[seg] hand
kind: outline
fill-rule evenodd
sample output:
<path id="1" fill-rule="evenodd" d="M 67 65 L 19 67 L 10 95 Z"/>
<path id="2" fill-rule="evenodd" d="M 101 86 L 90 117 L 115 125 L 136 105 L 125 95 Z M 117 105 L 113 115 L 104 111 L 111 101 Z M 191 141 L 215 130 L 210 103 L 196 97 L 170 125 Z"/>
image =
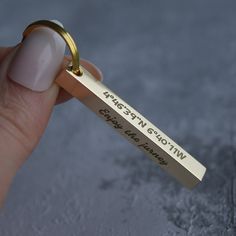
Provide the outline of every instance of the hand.
<path id="1" fill-rule="evenodd" d="M 39 28 L 31 33 L 23 42 L 15 47 L 3 48 L 0 47 L 0 204 L 2 204 L 11 182 L 17 171 L 30 155 L 33 150 L 37 145 L 46 127 L 52 111 L 55 104 L 64 102 L 72 97 L 53 82 L 56 77 L 59 73 L 65 73 L 64 69 L 68 63 L 69 59 L 64 56 L 65 44 L 58 34 L 47 28 Z M 100 81 L 102 79 L 102 75 L 99 69 L 88 61 L 82 60 L 81 64 Z"/>

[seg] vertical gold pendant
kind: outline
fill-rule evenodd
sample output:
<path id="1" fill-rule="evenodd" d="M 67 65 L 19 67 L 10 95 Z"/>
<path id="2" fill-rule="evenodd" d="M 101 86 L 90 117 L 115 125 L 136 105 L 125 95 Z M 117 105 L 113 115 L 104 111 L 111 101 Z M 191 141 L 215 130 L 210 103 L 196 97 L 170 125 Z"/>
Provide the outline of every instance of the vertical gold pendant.
<path id="1" fill-rule="evenodd" d="M 48 21 L 38 21 L 29 25 L 24 32 L 22 36 L 26 37 L 35 27 L 44 26 L 48 27 L 54 30 L 62 36 L 68 45 L 72 55 L 72 66 L 66 70 L 67 72 L 67 76 L 62 72 L 55 82 L 73 96 L 77 98 L 123 136 L 151 158 L 165 170 L 173 176 L 185 186 L 192 189 L 196 184 L 202 180 L 206 170 L 206 168 L 170 138 L 123 100 L 108 88 L 101 82 L 97 80 L 87 71 L 79 65 L 79 54 L 75 44 L 71 37 L 63 28 L 52 22 Z"/>
<path id="2" fill-rule="evenodd" d="M 55 81 L 73 96 L 77 98 L 90 109 L 94 112 L 128 140 L 149 156 L 152 159 L 168 172 L 181 182 L 185 187 L 192 188 L 203 178 L 206 168 L 178 145 L 171 139 L 128 104 L 108 88 L 101 82 L 95 79 L 89 72 L 82 68 L 83 73 L 82 76 L 76 76 L 72 71 L 67 70 L 69 77 L 61 76 Z"/>

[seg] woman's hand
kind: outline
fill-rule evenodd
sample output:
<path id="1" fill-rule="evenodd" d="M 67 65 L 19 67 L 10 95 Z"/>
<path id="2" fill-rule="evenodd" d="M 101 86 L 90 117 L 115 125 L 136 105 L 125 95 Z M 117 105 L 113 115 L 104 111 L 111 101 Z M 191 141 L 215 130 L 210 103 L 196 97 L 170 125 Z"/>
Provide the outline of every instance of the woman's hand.
<path id="1" fill-rule="evenodd" d="M 72 97 L 63 90 L 59 88 L 53 81 L 59 73 L 67 73 L 62 71 L 69 62 L 68 58 L 64 57 L 65 44 L 58 34 L 47 28 L 39 28 L 31 33 L 23 42 L 15 47 L 4 48 L 0 48 L 0 204 L 2 203 L 12 180 L 20 166 L 24 163 L 38 143 L 46 127 L 52 111 L 55 104 L 64 102 Z M 100 81 L 102 79 L 102 75 L 99 69 L 88 61 L 82 60 L 81 64 Z"/>

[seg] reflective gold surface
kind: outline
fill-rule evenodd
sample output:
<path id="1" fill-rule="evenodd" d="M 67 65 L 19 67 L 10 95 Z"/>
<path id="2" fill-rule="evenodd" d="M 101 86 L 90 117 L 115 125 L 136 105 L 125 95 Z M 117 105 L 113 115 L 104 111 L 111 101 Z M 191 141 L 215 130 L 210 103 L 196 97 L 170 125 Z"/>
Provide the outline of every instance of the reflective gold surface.
<path id="1" fill-rule="evenodd" d="M 205 173 L 206 168 L 154 125 L 145 118 L 132 107 L 130 106 L 102 83 L 94 78 L 90 73 L 83 68 L 83 76 L 75 76 L 71 71 L 67 70 L 69 76 L 65 76 L 63 72 L 56 81 L 63 88 L 72 95 L 77 98 L 128 140 L 149 156 L 153 160 L 185 186 L 192 189 L 197 183 L 201 181 Z"/>

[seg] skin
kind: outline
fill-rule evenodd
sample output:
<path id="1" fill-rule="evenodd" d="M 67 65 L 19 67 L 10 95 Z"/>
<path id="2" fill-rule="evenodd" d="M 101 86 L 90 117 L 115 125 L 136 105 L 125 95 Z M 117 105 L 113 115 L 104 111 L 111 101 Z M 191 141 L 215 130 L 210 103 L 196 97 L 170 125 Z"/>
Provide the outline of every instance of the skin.
<path id="1" fill-rule="evenodd" d="M 16 83 L 9 79 L 7 75 L 8 68 L 13 57 L 16 47 L 0 48 L 0 151 L 0 205 L 2 205 L 12 181 L 17 171 L 30 155 L 37 145 L 48 123 L 51 114 L 53 110 L 54 105 L 59 104 L 71 99 L 71 97 L 67 92 L 60 88 L 55 83 L 47 90 L 43 92 L 35 92 Z M 85 60 L 81 60 L 81 65 L 87 69 L 93 75 L 99 80 L 103 79 L 100 71 L 89 62 Z M 61 67 L 61 71 L 57 74 L 64 73 L 64 69 L 68 63 L 69 58 L 65 57 Z"/>

